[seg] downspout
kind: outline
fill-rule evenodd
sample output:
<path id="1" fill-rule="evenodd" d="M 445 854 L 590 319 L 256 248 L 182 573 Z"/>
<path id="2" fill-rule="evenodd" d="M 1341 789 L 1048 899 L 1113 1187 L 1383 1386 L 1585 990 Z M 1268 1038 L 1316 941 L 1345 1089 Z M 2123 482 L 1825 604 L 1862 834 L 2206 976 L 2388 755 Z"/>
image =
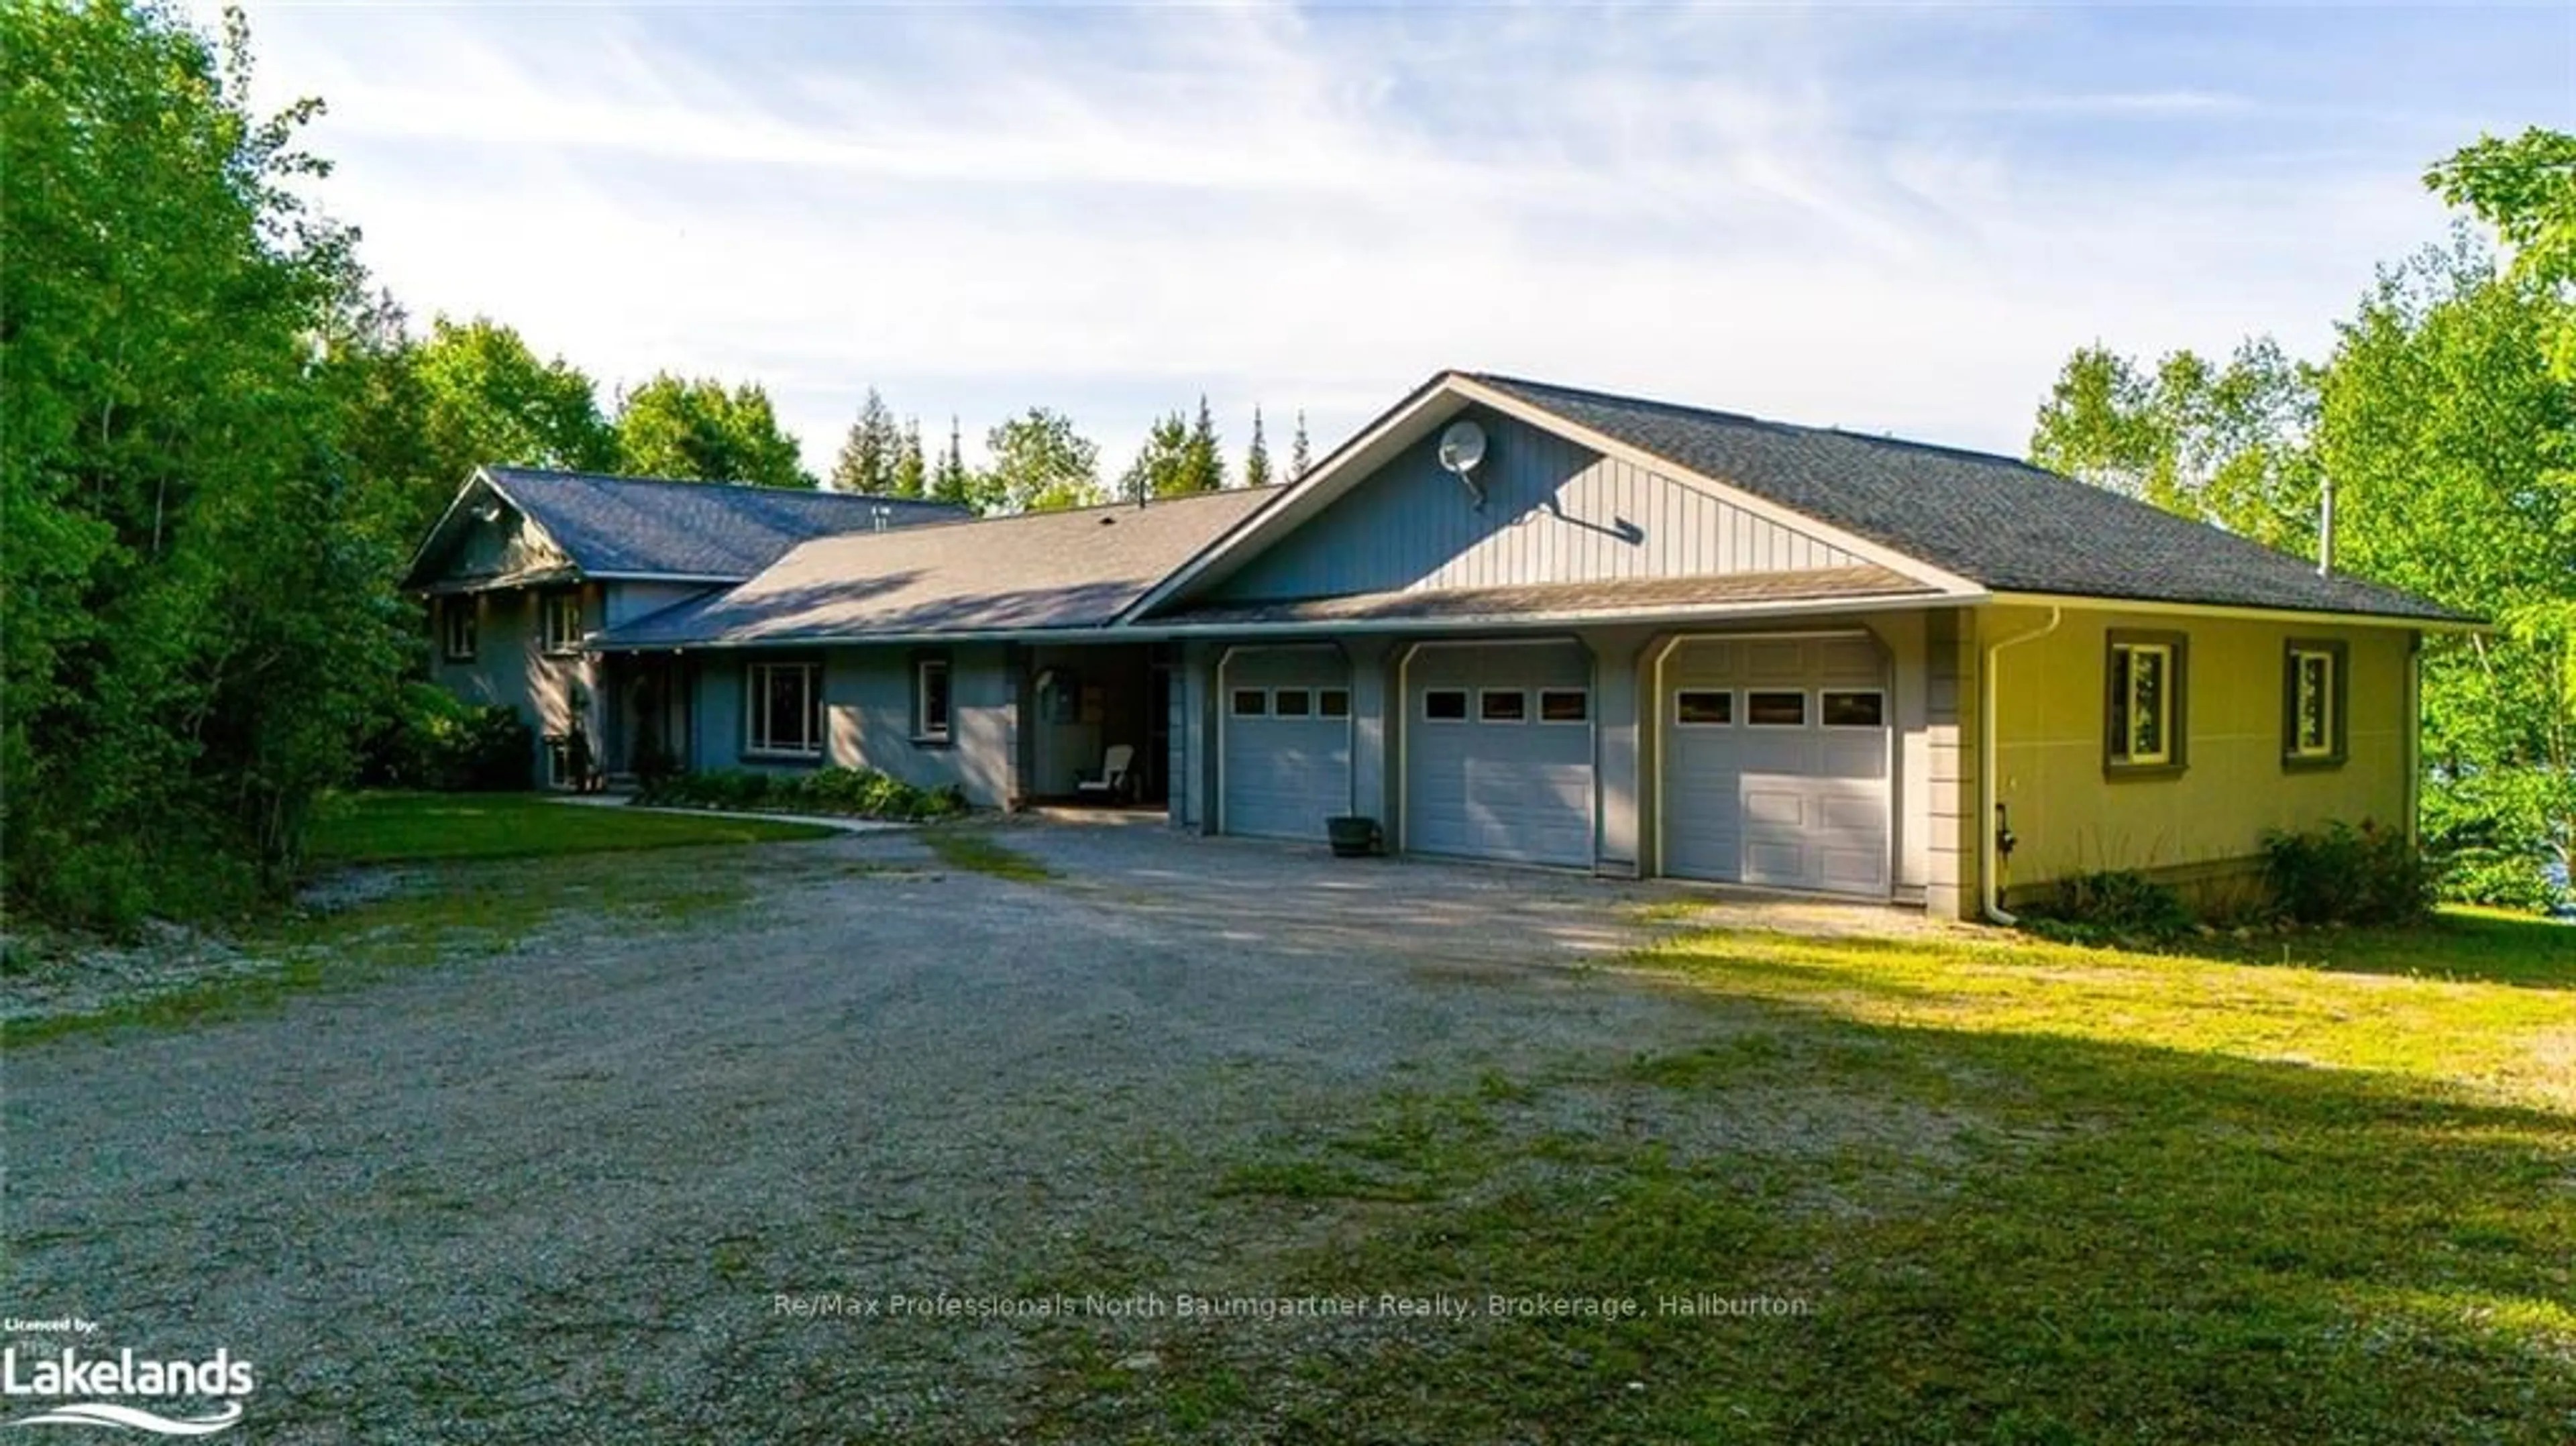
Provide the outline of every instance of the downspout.
<path id="1" fill-rule="evenodd" d="M 1980 740 L 1980 809 L 1977 822 L 1980 832 L 1980 886 L 1982 913 L 1988 921 L 2007 926 L 2017 924 L 2017 918 L 2002 908 L 1998 876 L 1999 868 L 1996 760 L 1998 751 L 1997 702 L 1997 674 L 2001 652 L 2006 648 L 2039 639 L 2056 631 L 2063 619 L 2063 607 L 2052 605 L 2047 623 L 1990 644 L 1985 651 L 1981 673 Z"/>

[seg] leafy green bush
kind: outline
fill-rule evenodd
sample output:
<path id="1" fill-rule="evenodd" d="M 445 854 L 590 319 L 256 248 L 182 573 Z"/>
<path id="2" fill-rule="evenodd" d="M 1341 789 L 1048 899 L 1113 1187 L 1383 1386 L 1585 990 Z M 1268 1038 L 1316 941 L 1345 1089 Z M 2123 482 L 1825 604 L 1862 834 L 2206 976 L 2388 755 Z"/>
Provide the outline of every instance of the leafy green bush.
<path id="1" fill-rule="evenodd" d="M 658 780 L 641 780 L 639 800 L 654 805 L 761 811 L 825 813 L 900 820 L 930 820 L 965 813 L 969 806 L 963 791 L 954 784 L 926 790 L 874 770 L 827 767 L 800 773 L 775 773 L 736 769 L 673 774 Z"/>
<path id="2" fill-rule="evenodd" d="M 2176 890 L 2138 870 L 2122 869 L 2081 872 L 2056 880 L 2047 899 L 2024 912 L 2045 926 L 2039 931 L 2077 939 L 2120 938 L 2166 939 L 2188 933 L 2196 926 L 2193 914 Z"/>
<path id="3" fill-rule="evenodd" d="M 2306 924 L 2333 923 L 2382 924 L 2414 922 L 2428 915 L 2434 892 L 2432 871 L 2401 831 L 2381 830 L 2367 820 L 2357 828 L 2340 822 L 2309 832 L 2270 832 L 2263 839 L 2266 881 L 2278 909 L 2287 919 Z"/>
<path id="4" fill-rule="evenodd" d="M 532 786 L 534 734 L 513 708 L 470 704 L 435 684 L 415 681 L 400 689 L 392 715 L 364 744 L 360 780 L 372 785 L 447 791 L 516 791 Z"/>

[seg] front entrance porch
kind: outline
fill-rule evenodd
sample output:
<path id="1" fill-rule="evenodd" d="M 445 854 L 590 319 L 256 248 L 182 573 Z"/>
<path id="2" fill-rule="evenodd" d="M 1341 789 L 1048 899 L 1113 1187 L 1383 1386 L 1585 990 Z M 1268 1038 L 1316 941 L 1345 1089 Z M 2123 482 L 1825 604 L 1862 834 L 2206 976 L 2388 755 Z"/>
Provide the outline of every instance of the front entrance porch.
<path id="1" fill-rule="evenodd" d="M 679 771 L 690 757 L 689 660 L 678 654 L 607 654 L 600 663 L 602 735 L 597 762 L 611 785 L 628 785 L 655 774 Z"/>
<path id="2" fill-rule="evenodd" d="M 1070 803 L 1160 809 L 1168 800 L 1172 669 L 1167 650 L 1154 644 L 1035 646 L 1022 653 L 1018 738 L 1020 801 L 1027 804 Z M 1103 780 L 1110 765 L 1124 761 L 1115 788 L 1085 790 L 1083 783 Z"/>

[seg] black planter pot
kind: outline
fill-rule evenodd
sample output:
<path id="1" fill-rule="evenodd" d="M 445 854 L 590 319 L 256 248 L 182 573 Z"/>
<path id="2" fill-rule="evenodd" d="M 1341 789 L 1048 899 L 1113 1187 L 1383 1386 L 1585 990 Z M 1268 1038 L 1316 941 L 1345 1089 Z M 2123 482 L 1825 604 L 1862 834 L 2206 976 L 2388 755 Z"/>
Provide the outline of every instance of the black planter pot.
<path id="1" fill-rule="evenodd" d="M 1376 819 L 1362 816 L 1338 816 L 1327 819 L 1328 836 L 1333 854 L 1338 857 L 1365 857 L 1379 852 L 1383 833 Z"/>

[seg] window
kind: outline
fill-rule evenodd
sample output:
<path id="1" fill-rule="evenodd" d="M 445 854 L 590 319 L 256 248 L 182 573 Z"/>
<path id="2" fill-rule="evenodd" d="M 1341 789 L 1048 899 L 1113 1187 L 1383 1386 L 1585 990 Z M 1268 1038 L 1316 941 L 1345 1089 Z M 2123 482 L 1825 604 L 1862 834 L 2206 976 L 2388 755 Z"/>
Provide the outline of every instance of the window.
<path id="1" fill-rule="evenodd" d="M 476 657 L 478 648 L 478 598 L 468 595 L 445 598 L 441 604 L 443 624 L 444 656 L 451 661 L 471 661 Z"/>
<path id="2" fill-rule="evenodd" d="M 2109 636 L 2106 672 L 2106 769 L 2113 770 L 2179 770 L 2184 764 L 2184 640 L 2180 634 L 2114 632 Z"/>
<path id="3" fill-rule="evenodd" d="M 915 661 L 913 735 L 917 742 L 948 742 L 952 736 L 952 718 L 951 663 L 946 657 L 924 657 Z"/>
<path id="4" fill-rule="evenodd" d="M 1541 691 L 1539 697 L 1539 718 L 1542 723 L 1584 723 L 1589 721 L 1588 690 L 1578 689 L 1547 689 Z"/>
<path id="5" fill-rule="evenodd" d="M 1303 718 L 1311 716 L 1313 705 L 1311 690 L 1300 688 L 1282 688 L 1275 691 L 1273 698 L 1273 715 L 1283 718 Z"/>
<path id="6" fill-rule="evenodd" d="M 1746 721 L 1749 726 L 1766 727 L 1800 727 L 1806 723 L 1806 694 L 1799 691 L 1766 691 L 1754 690 L 1746 693 Z"/>
<path id="7" fill-rule="evenodd" d="M 751 755 L 813 757 L 822 753 L 819 667 L 809 663 L 754 664 L 747 669 L 746 701 L 748 714 L 745 751 Z"/>
<path id="8" fill-rule="evenodd" d="M 2287 646 L 2284 682 L 2283 754 L 2286 765 L 2331 766 L 2344 762 L 2346 752 L 2344 676 L 2348 650 L 2342 643 L 2293 639 Z"/>
<path id="9" fill-rule="evenodd" d="M 564 653 L 577 651 L 583 634 L 581 595 L 577 591 L 551 594 L 545 598 L 543 620 L 543 640 L 545 650 L 550 653 Z"/>
<path id="10" fill-rule="evenodd" d="M 1884 724 L 1884 694 L 1878 691 L 1829 691 L 1819 693 L 1819 717 L 1822 725 L 1831 728 L 1877 728 Z"/>
<path id="11" fill-rule="evenodd" d="M 1734 694 L 1727 690 L 1681 690 L 1676 693 L 1675 723 L 1685 726 L 1714 726 L 1731 724 L 1732 720 Z"/>
<path id="12" fill-rule="evenodd" d="M 1322 689 L 1317 692 L 1317 707 L 1318 715 L 1325 718 L 1347 718 L 1350 713 L 1350 692 L 1345 689 Z"/>
<path id="13" fill-rule="evenodd" d="M 1262 717 L 1268 714 L 1268 696 L 1263 689 L 1235 689 L 1231 696 L 1231 714 L 1237 717 Z"/>
<path id="14" fill-rule="evenodd" d="M 1464 689 L 1430 689 L 1423 694 L 1423 717 L 1429 721 L 1464 721 L 1467 716 L 1467 695 Z"/>
<path id="15" fill-rule="evenodd" d="M 1492 723 L 1506 722 L 1515 723 L 1526 721 L 1528 705 L 1527 694 L 1519 690 L 1486 689 L 1481 692 L 1479 700 L 1479 714 L 1481 721 Z"/>

